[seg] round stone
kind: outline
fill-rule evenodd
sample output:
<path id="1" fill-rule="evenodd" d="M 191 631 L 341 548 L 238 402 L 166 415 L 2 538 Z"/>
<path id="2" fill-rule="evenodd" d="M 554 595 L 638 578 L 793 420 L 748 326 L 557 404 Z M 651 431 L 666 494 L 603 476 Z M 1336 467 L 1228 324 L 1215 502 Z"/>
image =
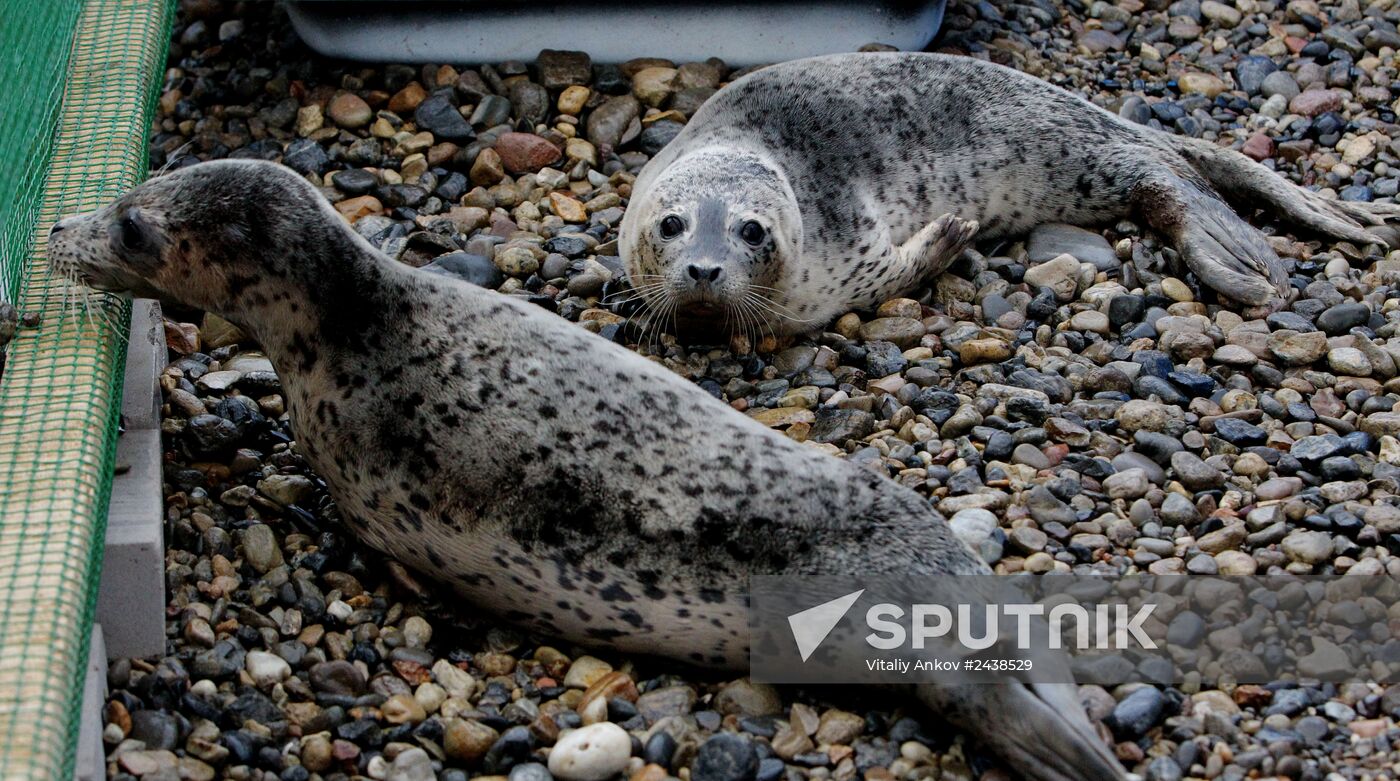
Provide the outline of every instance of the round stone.
<path id="1" fill-rule="evenodd" d="M 1109 333 L 1109 318 L 1107 314 L 1093 310 L 1077 312 L 1071 319 L 1069 325 L 1073 330 L 1104 334 Z"/>
<path id="2" fill-rule="evenodd" d="M 732 732 L 722 732 L 711 737 L 699 747 L 691 772 L 691 781 L 749 781 L 755 778 L 759 763 L 756 751 L 752 743 L 746 738 Z"/>
<path id="3" fill-rule="evenodd" d="M 1328 356 L 1328 363 L 1332 370 L 1340 374 L 1351 376 L 1365 377 L 1370 375 L 1373 369 L 1371 363 L 1360 350 L 1353 348 L 1336 348 L 1329 351 Z"/>
<path id="4" fill-rule="evenodd" d="M 373 112 L 370 106 L 360 97 L 350 92 L 342 92 L 334 97 L 327 106 L 325 113 L 340 127 L 350 129 L 360 128 L 369 123 L 373 116 Z"/>
<path id="5" fill-rule="evenodd" d="M 625 730 L 612 722 L 599 722 L 564 733 L 549 754 L 548 769 L 552 775 L 564 781 L 601 781 L 621 772 L 626 766 L 632 750 L 631 739 Z"/>
<path id="6" fill-rule="evenodd" d="M 245 658 L 245 668 L 256 685 L 261 688 L 265 688 L 284 680 L 291 675 L 291 667 L 285 660 L 275 654 L 262 651 L 249 651 Z"/>
<path id="7" fill-rule="evenodd" d="M 1193 294 L 1189 287 L 1179 279 L 1172 277 L 1168 277 L 1161 280 L 1161 285 L 1163 293 L 1177 302 L 1189 302 L 1194 300 Z"/>

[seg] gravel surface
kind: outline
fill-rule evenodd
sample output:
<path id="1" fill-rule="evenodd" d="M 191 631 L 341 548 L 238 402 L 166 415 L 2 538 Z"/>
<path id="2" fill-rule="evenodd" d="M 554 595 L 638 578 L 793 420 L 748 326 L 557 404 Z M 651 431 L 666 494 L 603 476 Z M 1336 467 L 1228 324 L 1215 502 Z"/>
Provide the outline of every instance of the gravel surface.
<path id="1" fill-rule="evenodd" d="M 340 64 L 311 55 L 267 5 L 186 0 L 180 14 L 150 152 L 156 168 L 227 156 L 279 160 L 316 181 L 360 234 L 398 260 L 520 296 L 640 350 L 787 436 L 867 466 L 924 494 L 998 572 L 1400 574 L 1400 303 L 1400 253 L 1277 233 L 1272 239 L 1301 294 L 1289 310 L 1250 322 L 1217 306 L 1159 241 L 1127 221 L 1100 232 L 1046 225 L 1020 243 L 980 247 L 919 295 L 842 317 L 819 336 L 781 343 L 754 333 L 715 346 L 687 346 L 631 323 L 619 261 L 614 236 L 635 174 L 717 87 L 739 75 L 720 62 L 594 64 L 581 52 L 542 52 L 535 61 L 480 67 Z M 1002 779 L 1007 775 L 949 728 L 904 702 L 846 691 L 775 690 L 650 660 L 591 655 L 489 623 L 345 535 L 323 485 L 297 453 L 275 373 L 239 330 L 213 316 L 168 310 L 165 400 L 169 656 L 113 664 L 105 733 L 111 777 L 155 779 L 459 779 L 495 775 L 515 781 L 830 779 Z M 1136 121 L 1234 146 L 1296 182 L 1351 200 L 1396 195 L 1397 5 L 1394 1 L 990 2 L 950 6 L 942 49 L 996 60 L 1054 82 Z M 1154 781 L 1194 778 L 1395 778 L 1400 688 L 1301 679 L 1260 686 L 1190 680 L 1178 688 L 1084 688 L 1081 694 L 1127 767 Z"/>

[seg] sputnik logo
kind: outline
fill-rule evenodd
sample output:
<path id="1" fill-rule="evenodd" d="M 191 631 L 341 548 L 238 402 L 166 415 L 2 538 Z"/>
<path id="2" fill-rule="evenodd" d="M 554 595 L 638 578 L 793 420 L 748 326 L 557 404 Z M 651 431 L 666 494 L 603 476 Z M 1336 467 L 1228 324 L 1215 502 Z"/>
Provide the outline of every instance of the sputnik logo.
<path id="1" fill-rule="evenodd" d="M 810 657 L 863 593 L 862 589 L 788 616 L 788 621 L 803 663 Z"/>

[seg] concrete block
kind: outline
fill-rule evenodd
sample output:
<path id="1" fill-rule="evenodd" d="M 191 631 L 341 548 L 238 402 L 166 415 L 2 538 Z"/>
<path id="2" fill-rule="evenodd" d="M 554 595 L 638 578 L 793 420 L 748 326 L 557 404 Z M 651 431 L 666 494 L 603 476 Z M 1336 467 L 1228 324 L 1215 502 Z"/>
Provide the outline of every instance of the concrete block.
<path id="1" fill-rule="evenodd" d="M 102 577 L 98 595 L 97 621 L 106 626 L 105 649 L 113 658 L 159 656 L 165 649 L 165 621 L 162 466 L 161 453 L 159 376 L 165 365 L 164 333 L 159 303 L 138 299 L 133 305 L 131 329 L 124 380 L 122 412 L 125 429 L 118 442 L 116 463 L 122 468 L 114 478 L 109 509 Z"/>
<path id="2" fill-rule="evenodd" d="M 114 478 L 97 608 L 97 620 L 106 627 L 106 647 L 112 658 L 145 657 L 164 653 L 165 644 L 165 621 L 163 515 L 160 432 L 156 430 L 128 430 L 119 438 L 116 461 L 128 468 Z"/>
<path id="3" fill-rule="evenodd" d="M 146 299 L 136 299 L 132 305 L 131 325 L 123 389 L 122 412 L 124 427 L 128 429 L 160 429 L 160 399 L 158 379 L 165 366 L 165 343 L 161 309 L 158 302 Z"/>
<path id="4" fill-rule="evenodd" d="M 74 770 L 74 781 L 103 781 L 105 777 L 105 753 L 102 738 L 103 725 L 102 714 L 107 694 L 106 678 L 107 670 L 107 658 L 101 624 L 94 624 L 91 634 L 88 660 L 85 672 L 80 723 Z"/>

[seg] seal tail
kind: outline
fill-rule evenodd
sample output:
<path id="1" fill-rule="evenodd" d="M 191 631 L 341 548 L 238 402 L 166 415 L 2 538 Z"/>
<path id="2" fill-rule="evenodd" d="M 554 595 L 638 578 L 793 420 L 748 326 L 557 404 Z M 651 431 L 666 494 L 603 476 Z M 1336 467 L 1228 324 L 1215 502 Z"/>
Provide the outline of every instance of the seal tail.
<path id="1" fill-rule="evenodd" d="M 1400 205 L 1332 200 L 1298 186 L 1242 154 L 1207 141 L 1179 136 L 1163 136 L 1170 147 L 1215 188 L 1232 201 L 1252 206 L 1265 205 L 1290 222 L 1319 234 L 1357 243 L 1390 245 L 1400 242 Z"/>
<path id="2" fill-rule="evenodd" d="M 1119 781 L 1126 778 L 1126 772 L 1091 725 L 1077 696 L 1077 687 L 1072 684 L 1031 683 L 1010 679 L 1002 683 L 971 683 L 959 686 L 918 685 L 918 698 L 930 707 L 971 732 L 979 742 L 1005 760 L 1026 781 Z"/>

